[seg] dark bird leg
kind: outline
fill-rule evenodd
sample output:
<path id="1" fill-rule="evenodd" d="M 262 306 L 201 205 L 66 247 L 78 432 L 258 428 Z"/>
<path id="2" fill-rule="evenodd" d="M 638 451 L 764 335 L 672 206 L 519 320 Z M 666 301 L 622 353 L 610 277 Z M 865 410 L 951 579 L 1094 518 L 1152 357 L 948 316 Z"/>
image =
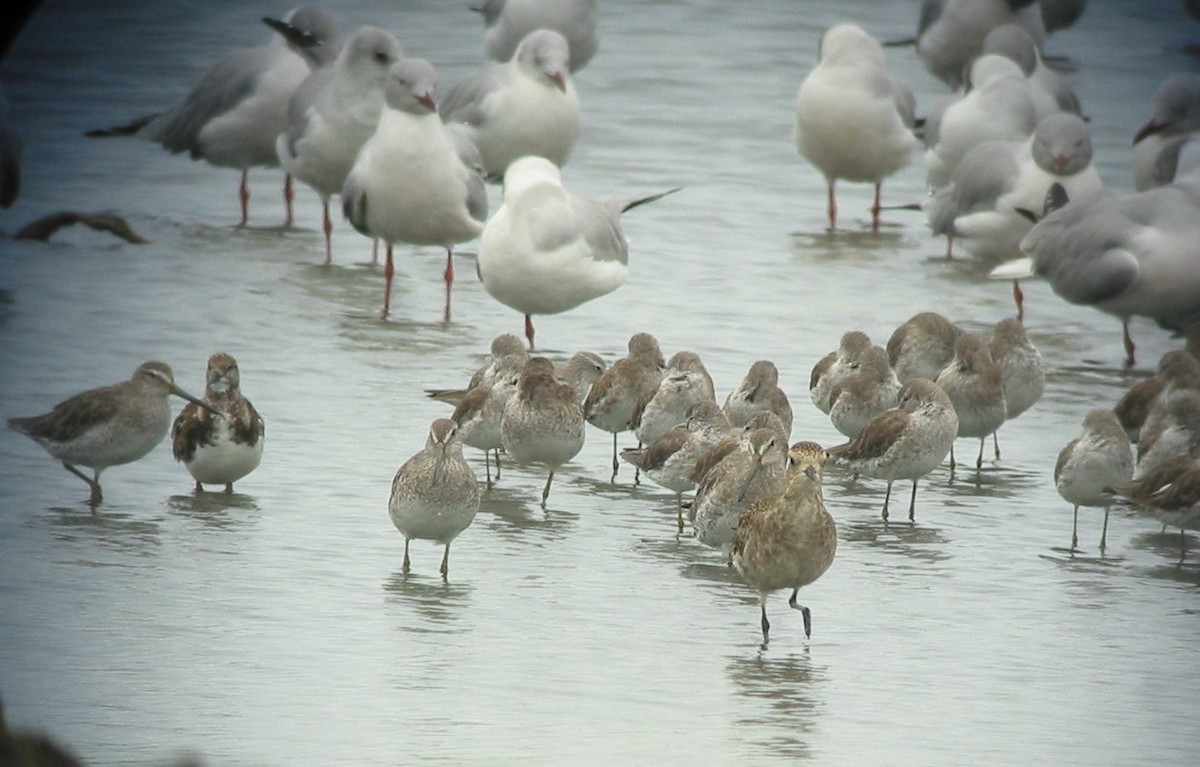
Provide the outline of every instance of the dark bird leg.
<path id="1" fill-rule="evenodd" d="M 917 488 L 918 480 L 914 479 L 913 482 L 912 491 L 910 500 L 909 517 L 910 522 L 915 522 L 915 500 L 917 492 Z"/>
<path id="2" fill-rule="evenodd" d="M 554 471 L 551 470 L 548 477 L 541 496 L 541 508 L 545 511 L 547 501 L 549 494 L 551 485 L 554 475 Z"/>
<path id="3" fill-rule="evenodd" d="M 387 319 L 390 311 L 390 297 L 394 272 L 393 253 L 393 245 L 389 242 L 386 246 L 385 266 L 384 267 L 385 287 L 383 305 L 381 318 Z"/>
<path id="4" fill-rule="evenodd" d="M 1102 530 L 1102 534 L 1100 542 L 1100 549 L 1102 553 L 1106 550 L 1106 543 L 1107 527 L 1109 515 L 1109 511 L 1108 507 L 1105 507 L 1104 516 L 1104 520 Z"/>
<path id="5" fill-rule="evenodd" d="M 70 472 L 78 477 L 87 483 L 90 489 L 90 502 L 93 506 L 99 504 L 102 500 L 102 496 L 101 487 L 98 481 L 98 475 L 94 478 L 90 478 L 75 467 L 69 463 L 63 462 L 63 466 Z"/>
<path id="6" fill-rule="evenodd" d="M 789 599 L 789 606 L 793 609 L 801 610 L 802 615 L 806 639 L 811 637 L 811 610 L 806 606 L 799 605 L 797 602 L 798 589 L 794 589 Z"/>
<path id="7" fill-rule="evenodd" d="M 1129 333 L 1129 320 L 1123 320 L 1123 337 L 1124 347 L 1127 354 L 1125 365 L 1128 368 L 1132 368 L 1135 363 L 1135 345 Z"/>
<path id="8" fill-rule="evenodd" d="M 250 191 L 248 185 L 248 170 L 243 170 L 239 190 L 239 196 L 241 211 L 241 219 L 239 225 L 241 227 L 246 227 L 248 220 L 248 205 L 250 197 Z"/>
<path id="9" fill-rule="evenodd" d="M 836 201 L 835 184 L 835 180 L 829 180 L 827 187 L 827 212 L 830 232 L 836 231 L 837 206 Z"/>
<path id="10" fill-rule="evenodd" d="M 293 205 L 294 199 L 294 183 L 291 174 L 287 172 L 285 179 L 283 190 L 283 197 L 285 205 L 285 216 L 284 227 L 289 228 L 293 226 L 294 222 L 294 209 Z"/>
<path id="11" fill-rule="evenodd" d="M 1078 545 L 1077 528 L 1078 510 L 1079 506 L 1074 504 L 1073 519 L 1073 523 L 1071 545 L 1071 551 L 1076 551 Z"/>
<path id="12" fill-rule="evenodd" d="M 322 226 L 325 239 L 325 265 L 331 264 L 332 256 L 332 250 L 331 239 L 333 227 L 332 221 L 329 214 L 329 202 L 327 198 L 322 200 L 323 214 L 323 221 Z"/>
<path id="13" fill-rule="evenodd" d="M 885 495 L 885 500 L 882 512 L 882 520 L 887 521 L 889 517 L 889 510 L 890 492 L 892 488 L 893 481 L 889 479 Z"/>
<path id="14" fill-rule="evenodd" d="M 410 568 L 409 545 L 410 541 L 406 536 L 405 541 L 405 545 L 402 566 L 402 573 L 409 574 Z"/>
<path id="15" fill-rule="evenodd" d="M 454 270 L 452 256 L 452 250 L 447 247 L 447 257 L 443 277 L 445 284 L 445 295 L 444 322 L 449 323 L 451 319 L 451 297 L 454 278 Z"/>
<path id="16" fill-rule="evenodd" d="M 763 637 L 762 649 L 766 650 L 769 642 L 769 634 L 770 624 L 767 617 L 765 605 L 766 603 L 766 595 L 760 595 L 761 615 L 761 625 Z"/>
<path id="17" fill-rule="evenodd" d="M 874 195 L 873 204 L 871 209 L 872 219 L 872 233 L 878 233 L 880 224 L 881 200 L 881 182 L 877 182 L 874 186 Z"/>

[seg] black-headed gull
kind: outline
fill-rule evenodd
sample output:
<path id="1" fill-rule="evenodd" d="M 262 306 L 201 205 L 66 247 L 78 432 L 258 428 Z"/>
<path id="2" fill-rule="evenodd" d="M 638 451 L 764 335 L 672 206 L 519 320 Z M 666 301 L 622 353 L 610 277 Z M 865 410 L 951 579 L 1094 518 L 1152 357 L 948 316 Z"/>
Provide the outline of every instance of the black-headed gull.
<path id="1" fill-rule="evenodd" d="M 485 49 L 488 56 L 495 61 L 505 62 L 510 60 L 518 45 L 525 36 L 538 29 L 549 29 L 560 33 L 568 42 L 570 50 L 570 71 L 576 72 L 589 62 L 598 48 L 596 0 L 486 0 L 479 9 L 485 24 Z"/>
<path id="2" fill-rule="evenodd" d="M 440 113 L 447 124 L 460 123 L 466 126 L 467 134 L 479 150 L 488 176 L 499 180 L 514 160 L 531 154 L 544 157 L 561 167 L 570 156 L 581 130 L 581 110 L 579 98 L 570 76 L 568 42 L 558 32 L 542 29 L 526 35 L 507 63 L 490 63 L 456 83 L 447 93 L 440 104 Z"/>
<path id="3" fill-rule="evenodd" d="M 1180 151 L 1200 128 L 1200 76 L 1190 72 L 1180 72 L 1167 76 L 1154 95 L 1152 116 L 1138 131 L 1133 140 L 1133 174 L 1135 189 L 1141 191 L 1172 182 L 1178 171 Z"/>
<path id="4" fill-rule="evenodd" d="M 827 181 L 829 229 L 836 229 L 837 208 L 835 186 L 837 179 L 873 183 L 875 191 L 872 209 L 872 231 L 878 231 L 881 182 L 907 164 L 911 150 L 917 144 L 913 131 L 915 102 L 911 92 L 887 73 L 880 42 L 853 24 L 839 24 L 826 31 L 821 40 L 819 62 L 802 83 L 797 94 L 794 137 L 799 153 L 821 171 Z"/>
<path id="5" fill-rule="evenodd" d="M 385 289 L 382 314 L 385 318 L 389 311 L 393 269 L 393 244 L 399 242 L 417 245 L 437 245 L 446 249 L 444 320 L 450 320 L 450 298 L 453 280 L 452 246 L 476 238 L 483 230 L 488 204 L 485 182 L 475 148 L 439 119 L 434 93 L 437 79 L 433 66 L 426 60 L 406 57 L 390 68 L 384 89 L 385 105 L 374 134 L 364 143 L 341 191 L 344 213 L 358 231 L 386 242 Z"/>
<path id="6" fill-rule="evenodd" d="M 392 34 L 380 28 L 367 26 L 360 28 L 348 39 L 334 63 L 313 72 L 294 92 L 288 106 L 288 126 L 277 137 L 275 148 L 283 167 L 318 193 L 322 202 L 326 265 L 332 260 L 332 222 L 329 216 L 329 198 L 340 191 L 361 147 L 374 132 L 383 108 L 383 89 L 389 67 L 403 56 L 400 44 Z"/>
<path id="7" fill-rule="evenodd" d="M 486 291 L 502 303 L 525 315 L 525 333 L 532 349 L 534 342 L 533 314 L 558 314 L 617 289 L 628 279 L 628 245 L 620 226 L 620 214 L 638 205 L 658 199 L 674 190 L 635 199 L 612 197 L 600 201 L 576 195 L 563 187 L 560 168 L 544 157 L 523 157 L 510 165 L 504 177 L 503 202 L 487 222 L 481 238 L 477 264 L 478 273 Z"/>

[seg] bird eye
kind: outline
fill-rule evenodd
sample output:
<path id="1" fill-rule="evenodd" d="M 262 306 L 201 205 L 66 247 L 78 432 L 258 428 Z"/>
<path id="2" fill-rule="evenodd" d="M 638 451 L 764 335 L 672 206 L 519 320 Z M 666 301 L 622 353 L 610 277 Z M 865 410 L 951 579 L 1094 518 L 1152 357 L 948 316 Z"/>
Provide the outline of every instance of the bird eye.
<path id="1" fill-rule="evenodd" d="M 386 52 L 380 51 L 376 51 L 374 54 L 374 59 L 379 63 L 388 63 L 390 58 Z"/>

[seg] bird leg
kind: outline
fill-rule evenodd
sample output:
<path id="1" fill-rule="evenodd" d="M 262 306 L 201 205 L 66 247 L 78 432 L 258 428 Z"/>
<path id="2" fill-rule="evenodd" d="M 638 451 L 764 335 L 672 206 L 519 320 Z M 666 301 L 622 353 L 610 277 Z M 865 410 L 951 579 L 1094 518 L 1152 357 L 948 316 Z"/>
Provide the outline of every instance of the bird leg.
<path id="1" fill-rule="evenodd" d="M 1013 295 L 1017 310 L 1017 317 L 1019 321 L 1023 322 L 1023 307 L 1024 297 L 1023 292 L 1020 287 L 1019 280 L 1013 279 Z"/>
<path id="2" fill-rule="evenodd" d="M 439 570 L 445 581 L 448 574 L 448 562 L 450 545 L 448 542 L 445 547 L 444 553 Z"/>
<path id="3" fill-rule="evenodd" d="M 634 484 L 635 486 L 640 484 L 640 466 L 635 465 L 635 469 Z M 638 440 L 637 449 L 641 450 L 643 446 L 642 440 Z M 615 441 L 615 434 L 614 436 L 614 443 Z"/>
<path id="4" fill-rule="evenodd" d="M 682 497 L 682 492 L 676 494 L 677 506 L 677 529 L 678 533 L 682 534 L 684 530 L 683 510 Z"/>
<path id="5" fill-rule="evenodd" d="M 233 492 L 233 485 L 231 481 L 230 483 L 226 483 L 225 488 L 225 493 L 230 496 Z"/>
<path id="6" fill-rule="evenodd" d="M 881 182 L 877 182 L 874 186 L 874 198 L 871 210 L 872 218 L 872 233 L 878 233 L 880 223 L 881 201 Z"/>
<path id="7" fill-rule="evenodd" d="M 293 226 L 294 222 L 294 210 L 293 206 L 294 198 L 294 184 L 292 174 L 286 173 L 283 191 L 283 195 L 285 206 L 285 216 L 284 227 L 289 228 Z"/>
<path id="8" fill-rule="evenodd" d="M 541 496 L 541 507 L 544 511 L 546 508 L 546 504 L 549 494 L 551 485 L 554 475 L 554 471 L 551 470 L 548 477 Z"/>
<path id="9" fill-rule="evenodd" d="M 98 475 L 94 478 L 90 478 L 83 473 L 74 466 L 64 461 L 63 465 L 67 470 L 87 483 L 90 489 L 90 503 L 97 506 L 102 500 L 102 494 L 100 485 L 98 481 Z"/>
<path id="10" fill-rule="evenodd" d="M 1108 507 L 1105 507 L 1105 512 L 1100 543 L 1100 549 L 1103 554 L 1106 548 L 1106 539 L 1109 511 Z"/>
<path id="11" fill-rule="evenodd" d="M 332 256 L 332 250 L 331 239 L 333 227 L 332 221 L 329 214 L 329 203 L 328 198 L 322 199 L 323 213 L 323 221 L 322 226 L 325 239 L 325 265 L 331 264 Z"/>
<path id="12" fill-rule="evenodd" d="M 982 458 L 986 439 L 984 436 L 980 441 L 980 448 L 976 465 L 978 471 L 982 468 Z"/>
<path id="13" fill-rule="evenodd" d="M 1001 454 L 1000 449 L 998 443 L 998 430 L 995 432 L 993 432 L 994 450 L 994 455 L 996 460 L 1001 460 Z"/>
<path id="14" fill-rule="evenodd" d="M 406 537 L 405 542 L 404 552 L 402 566 L 402 574 L 408 574 L 410 570 L 410 566 L 409 547 L 410 539 Z"/>
<path id="15" fill-rule="evenodd" d="M 239 197 L 241 209 L 241 220 L 239 224 L 240 227 L 246 227 L 248 220 L 248 206 L 250 195 L 250 191 L 248 185 L 248 170 L 243 170 L 239 187 Z"/>
<path id="16" fill-rule="evenodd" d="M 792 593 L 789 599 L 789 606 L 793 609 L 801 610 L 804 625 L 804 629 L 806 638 L 811 638 L 811 612 L 809 608 L 798 604 L 797 601 L 798 589 L 793 589 Z"/>
<path id="17" fill-rule="evenodd" d="M 449 323 L 451 318 L 451 295 L 454 278 L 454 270 L 452 257 L 452 250 L 447 247 L 447 255 L 446 264 L 443 277 L 445 284 L 445 297 L 444 322 Z"/>
<path id="18" fill-rule="evenodd" d="M 917 492 L 917 488 L 918 480 L 914 479 L 910 501 L 909 516 L 910 522 L 915 522 L 915 500 Z"/>
<path id="19" fill-rule="evenodd" d="M 893 481 L 889 479 L 885 496 L 885 500 L 882 512 L 882 519 L 886 522 L 889 517 L 889 508 L 890 492 L 892 488 Z"/>
<path id="20" fill-rule="evenodd" d="M 945 237 L 947 237 L 946 260 L 953 260 L 953 252 L 954 238 L 953 234 L 949 234 Z"/>
<path id="21" fill-rule="evenodd" d="M 956 464 L 954 452 L 954 446 L 952 441 L 950 452 L 950 464 L 951 480 L 953 477 L 953 475 Z"/>
<path id="22" fill-rule="evenodd" d="M 837 208 L 835 192 L 835 180 L 829 180 L 827 187 L 827 212 L 829 223 L 829 232 L 836 231 Z"/>
<path id="23" fill-rule="evenodd" d="M 1078 510 L 1079 506 L 1074 504 L 1071 550 L 1076 552 L 1078 544 L 1077 529 Z"/>
<path id="24" fill-rule="evenodd" d="M 484 452 L 485 458 L 485 465 L 486 487 L 487 490 L 491 490 L 493 484 L 490 469 L 490 451 L 486 448 Z"/>
<path id="25" fill-rule="evenodd" d="M 386 251 L 384 271 L 385 285 L 383 307 L 380 318 L 387 319 L 390 309 L 390 296 L 394 272 L 393 251 L 392 243 L 388 242 L 386 245 Z"/>
<path id="26" fill-rule="evenodd" d="M 612 474 L 610 479 L 610 483 L 614 483 L 618 473 L 619 463 L 617 453 L 617 435 L 614 431 L 613 436 L 613 449 L 612 470 Z"/>
<path id="27" fill-rule="evenodd" d="M 763 641 L 761 648 L 766 650 L 769 642 L 769 634 L 770 624 L 767 617 L 765 606 L 766 602 L 765 595 L 760 596 L 761 614 L 761 625 L 763 636 Z"/>
<path id="28" fill-rule="evenodd" d="M 525 314 L 525 335 L 529 342 L 530 350 L 534 350 L 534 329 L 532 319 L 530 314 Z"/>
<path id="29" fill-rule="evenodd" d="M 1129 333 L 1129 320 L 1123 320 L 1123 337 L 1124 347 L 1127 354 L 1125 365 L 1128 368 L 1132 368 L 1135 363 L 1135 345 Z"/>
<path id="30" fill-rule="evenodd" d="M 501 479 L 501 468 L 500 449 L 496 447 L 494 452 L 496 467 L 497 469 L 495 478 L 497 482 Z"/>

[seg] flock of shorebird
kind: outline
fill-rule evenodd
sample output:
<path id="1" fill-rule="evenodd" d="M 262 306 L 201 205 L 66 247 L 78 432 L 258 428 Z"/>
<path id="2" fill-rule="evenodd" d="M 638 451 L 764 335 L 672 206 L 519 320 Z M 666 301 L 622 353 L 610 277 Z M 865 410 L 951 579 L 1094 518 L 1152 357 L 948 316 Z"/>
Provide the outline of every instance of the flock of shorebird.
<path id="1" fill-rule="evenodd" d="M 1143 315 L 1180 330 L 1200 321 L 1200 273 L 1191 249 L 1200 232 L 1200 163 L 1189 141 L 1200 124 L 1200 80 L 1174 77 L 1159 91 L 1154 118 L 1138 136 L 1147 191 L 1125 198 L 1101 191 L 1077 98 L 1041 59 L 1038 4 L 982 0 L 927 2 L 916 47 L 931 72 L 955 87 L 969 81 L 971 88 L 924 121 L 931 198 L 923 205 L 933 232 L 983 258 L 1025 257 L 999 267 L 993 277 L 1013 280 L 1019 317 L 998 322 L 989 338 L 968 332 L 935 312 L 920 313 L 898 327 L 883 347 L 854 330 L 812 368 L 809 397 L 848 441 L 827 449 L 807 440 L 789 445 L 793 413 L 773 362 L 757 360 L 722 405 L 700 355 L 684 350 L 666 360 L 653 335 L 632 335 L 626 356 L 609 365 L 596 354 L 581 351 L 560 365 L 531 353 L 515 334 L 496 337 L 488 360 L 462 389 L 428 391 L 455 410 L 431 424 L 425 444 L 394 476 L 387 510 L 405 541 L 403 571 L 410 571 L 409 541 L 426 538 L 445 546 L 439 571 L 447 576 L 450 543 L 469 526 L 501 470 L 501 457 L 547 470 L 540 504 L 546 509 L 555 473 L 580 453 L 589 425 L 612 435 L 612 482 L 623 460 L 676 496 L 678 531 L 689 522 L 698 541 L 719 551 L 760 595 L 763 644 L 768 643 L 767 594 L 784 588 L 811 633 L 811 612 L 797 602 L 798 590 L 819 578 L 834 560 L 838 533 L 821 494 L 826 465 L 887 482 L 881 514 L 886 522 L 894 482 L 912 482 L 908 519 L 915 522 L 917 483 L 948 458 L 954 472 L 956 438 L 979 439 L 975 470 L 982 470 L 987 437 L 999 459 L 998 429 L 1036 404 L 1045 388 L 1044 364 L 1021 324 L 1019 279 L 1039 273 L 1065 298 L 1121 316 Z M 328 10 L 308 5 L 267 23 L 275 37 L 261 48 L 230 54 L 175 108 L 96 135 L 137 134 L 216 165 L 241 169 L 242 224 L 247 218 L 246 174 L 251 166 L 282 165 L 290 224 L 293 176 L 312 187 L 322 199 L 326 263 L 332 259 L 330 201 L 337 194 L 353 227 L 386 246 L 384 316 L 389 312 L 394 243 L 445 247 L 445 317 L 449 319 L 454 245 L 479 237 L 478 272 L 487 293 L 523 314 L 529 349 L 534 341 L 532 315 L 561 312 L 618 288 L 628 274 L 628 247 L 619 225 L 622 212 L 677 190 L 636 198 L 586 199 L 564 189 L 560 172 L 580 133 L 580 103 L 570 77 L 596 52 L 595 1 L 488 0 L 482 7 L 491 62 L 437 98 L 434 66 L 404 54 L 394 35 L 363 26 L 342 42 Z M 101 502 L 100 472 L 142 458 L 170 432 L 175 454 L 197 485 L 232 486 L 260 465 L 265 422 L 241 393 L 237 362 L 222 352 L 209 358 L 203 400 L 182 391 L 163 362 L 145 362 L 123 383 L 79 393 L 40 416 L 8 420 L 89 485 L 92 505 Z M 1073 551 L 1080 505 L 1105 508 L 1104 549 L 1110 504 L 1123 497 L 1182 530 L 1200 523 L 1200 372 L 1194 338 L 1112 408 L 1089 412 L 1080 436 L 1063 447 L 1053 475 L 1059 492 L 1074 508 Z M 886 72 L 881 44 L 855 24 L 838 24 L 822 35 L 819 62 L 800 86 L 796 106 L 796 147 L 828 180 L 828 227 L 837 229 L 836 181 L 873 182 L 872 227 L 879 228 L 881 182 L 904 165 L 918 141 L 913 95 Z M 503 204 L 489 216 L 486 181 L 503 179 Z M 482 489 L 463 446 L 484 451 L 485 482 Z M 618 434 L 633 433 L 639 446 L 618 450 Z M 170 395 L 189 401 L 172 422 Z"/>

